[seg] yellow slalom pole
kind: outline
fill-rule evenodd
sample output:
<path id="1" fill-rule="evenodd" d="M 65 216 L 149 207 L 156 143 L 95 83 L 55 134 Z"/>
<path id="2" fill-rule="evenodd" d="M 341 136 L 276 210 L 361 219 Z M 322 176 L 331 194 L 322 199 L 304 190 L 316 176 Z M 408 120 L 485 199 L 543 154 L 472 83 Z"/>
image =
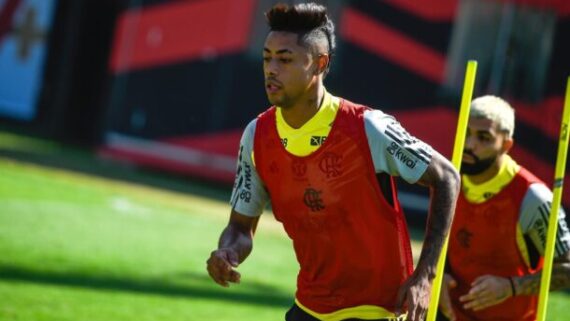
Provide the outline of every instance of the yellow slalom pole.
<path id="1" fill-rule="evenodd" d="M 462 95 L 460 110 L 453 151 L 452 159 L 452 163 L 458 171 L 460 169 L 463 152 L 471 102 L 474 88 L 477 66 L 477 62 L 474 60 L 469 60 L 467 66 Z M 448 236 L 447 236 L 438 262 L 436 276 L 433 281 L 430 305 L 428 310 L 427 321 L 435 321 L 437 314 L 438 306 L 444 271 L 448 242 Z"/>
<path id="2" fill-rule="evenodd" d="M 569 139 L 570 107 L 570 77 L 568 77 L 564 107 L 563 112 L 555 171 L 553 189 L 553 199 L 549 219 L 548 230 L 545 255 L 541 278 L 541 285 L 539 294 L 538 315 L 537 321 L 544 321 L 546 317 L 547 304 L 548 300 L 552 269 L 555 246 L 555 237 L 557 232 L 558 222 L 558 215 L 561 202 L 563 185 L 566 163 Z"/>

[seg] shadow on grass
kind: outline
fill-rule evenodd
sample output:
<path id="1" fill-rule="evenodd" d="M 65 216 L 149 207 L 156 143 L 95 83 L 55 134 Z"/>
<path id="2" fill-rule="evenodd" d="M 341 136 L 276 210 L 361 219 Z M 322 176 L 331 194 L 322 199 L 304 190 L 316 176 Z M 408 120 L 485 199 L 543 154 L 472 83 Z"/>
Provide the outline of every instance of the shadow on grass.
<path id="1" fill-rule="evenodd" d="M 202 273 L 189 272 L 185 271 L 180 273 L 172 274 L 167 277 L 186 283 L 193 287 L 213 287 L 223 291 L 228 291 L 220 287 L 216 284 L 214 282 L 206 272 Z M 287 295 L 278 288 L 270 284 L 248 279 L 247 276 L 242 278 L 244 283 L 243 285 L 234 285 L 232 290 L 240 289 L 241 292 L 269 293 L 280 293 L 285 296 Z M 291 299 L 293 294 L 290 294 Z"/>
<path id="2" fill-rule="evenodd" d="M 210 283 L 206 275 L 192 274 L 186 275 L 190 281 L 197 278 L 200 285 L 174 284 L 167 282 L 136 280 L 120 278 L 94 276 L 75 273 L 62 273 L 37 271 L 23 268 L 3 265 L 0 269 L 0 281 L 15 282 L 26 282 L 40 284 L 81 288 L 117 292 L 128 292 L 152 295 L 203 299 L 220 300 L 243 304 L 289 308 L 293 302 L 292 294 L 284 293 L 273 287 L 259 283 L 251 282 L 242 285 L 238 288 L 234 286 L 229 289 L 222 288 L 212 282 L 208 286 L 206 282 Z"/>

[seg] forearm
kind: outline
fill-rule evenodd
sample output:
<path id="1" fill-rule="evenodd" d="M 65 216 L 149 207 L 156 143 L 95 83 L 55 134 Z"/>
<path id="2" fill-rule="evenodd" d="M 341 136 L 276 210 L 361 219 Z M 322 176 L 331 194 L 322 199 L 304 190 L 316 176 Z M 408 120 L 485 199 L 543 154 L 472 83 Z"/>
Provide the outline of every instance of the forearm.
<path id="1" fill-rule="evenodd" d="M 233 224 L 229 224 L 224 230 L 221 235 L 218 244 L 218 248 L 229 248 L 235 251 L 238 255 L 239 263 L 243 262 L 247 257 L 251 253 L 253 245 L 253 235 L 252 231 L 248 231 Z"/>
<path id="2" fill-rule="evenodd" d="M 426 234 L 418 264 L 418 269 L 425 269 L 431 277 L 435 276 L 437 265 L 445 239 L 450 229 L 456 202 L 457 196 L 459 192 L 459 177 L 453 173 L 449 173 L 440 183 L 431 188 L 431 199 L 428 219 L 427 223 Z"/>
<path id="3" fill-rule="evenodd" d="M 540 290 L 540 285 L 542 272 L 538 272 L 538 273 L 526 275 L 518 277 L 512 277 L 515 287 L 516 295 L 538 295 Z M 552 270 L 550 290 L 553 291 L 564 289 L 570 287 L 570 263 L 554 263 Z"/>

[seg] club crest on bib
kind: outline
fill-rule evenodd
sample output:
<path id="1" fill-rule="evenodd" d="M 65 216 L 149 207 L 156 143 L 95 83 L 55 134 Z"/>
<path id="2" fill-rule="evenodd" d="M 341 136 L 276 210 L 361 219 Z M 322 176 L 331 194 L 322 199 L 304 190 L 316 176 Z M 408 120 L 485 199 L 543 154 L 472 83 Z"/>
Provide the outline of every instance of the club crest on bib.
<path id="1" fill-rule="evenodd" d="M 322 210 L 325 208 L 321 195 L 322 191 L 318 191 L 311 187 L 309 187 L 305 190 L 303 200 L 304 200 L 304 204 L 314 212 Z"/>
<path id="2" fill-rule="evenodd" d="M 293 173 L 294 178 L 297 179 L 302 179 L 306 177 L 307 170 L 307 166 L 304 160 L 295 159 L 292 163 L 291 165 L 291 169 Z"/>
<path id="3" fill-rule="evenodd" d="M 342 158 L 343 157 L 331 152 L 326 152 L 319 162 L 319 169 L 324 173 L 325 173 L 327 178 L 332 178 L 340 176 L 342 173 Z"/>

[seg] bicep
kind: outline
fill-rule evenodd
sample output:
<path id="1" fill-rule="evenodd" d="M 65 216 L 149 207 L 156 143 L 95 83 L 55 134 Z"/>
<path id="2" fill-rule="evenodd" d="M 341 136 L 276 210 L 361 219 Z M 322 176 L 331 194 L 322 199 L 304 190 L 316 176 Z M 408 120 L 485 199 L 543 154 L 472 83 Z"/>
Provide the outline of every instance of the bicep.
<path id="1" fill-rule="evenodd" d="M 430 162 L 425 171 L 418 181 L 418 184 L 425 186 L 430 187 L 436 186 L 445 181 L 451 177 L 453 177 L 459 180 L 458 174 L 451 163 L 447 159 L 437 152 L 434 151 Z"/>

